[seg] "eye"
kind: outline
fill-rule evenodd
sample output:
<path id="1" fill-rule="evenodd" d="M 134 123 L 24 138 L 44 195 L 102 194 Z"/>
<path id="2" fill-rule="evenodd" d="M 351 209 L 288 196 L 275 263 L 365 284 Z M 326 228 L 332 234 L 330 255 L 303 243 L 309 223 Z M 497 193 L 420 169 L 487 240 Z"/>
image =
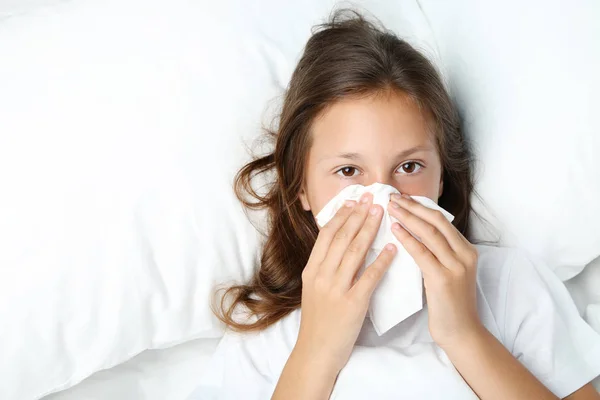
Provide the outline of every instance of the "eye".
<path id="1" fill-rule="evenodd" d="M 337 174 L 342 176 L 345 177 L 352 177 L 356 175 L 356 172 L 358 172 L 358 169 L 354 167 L 350 166 L 345 166 L 347 167 L 343 167 L 336 171 Z"/>
<path id="2" fill-rule="evenodd" d="M 408 162 L 401 165 L 398 170 L 399 170 L 401 174 L 413 174 L 418 171 L 422 168 L 422 165 L 416 162 Z"/>

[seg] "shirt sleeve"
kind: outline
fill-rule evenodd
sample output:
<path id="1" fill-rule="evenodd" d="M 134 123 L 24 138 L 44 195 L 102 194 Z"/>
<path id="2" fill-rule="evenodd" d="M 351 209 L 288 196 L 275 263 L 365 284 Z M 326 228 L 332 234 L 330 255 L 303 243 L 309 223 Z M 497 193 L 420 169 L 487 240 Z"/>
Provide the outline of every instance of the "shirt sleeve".
<path id="1" fill-rule="evenodd" d="M 552 271 L 542 262 L 528 258 L 524 253 L 515 252 L 513 257 L 509 257 L 508 274 L 504 312 L 500 314 L 503 320 L 499 321 L 507 347 L 516 358 L 559 398 L 564 398 L 591 381 L 600 374 L 600 334 L 594 331 L 580 316 L 572 298 L 564 285 Z"/>
<path id="2" fill-rule="evenodd" d="M 237 400 L 241 399 L 254 400 L 270 399 L 274 391 L 277 381 L 272 379 L 269 363 L 268 351 L 264 345 L 264 338 L 261 333 L 238 333 L 228 331 L 220 341 L 209 363 L 201 376 L 199 384 L 187 400 Z"/>

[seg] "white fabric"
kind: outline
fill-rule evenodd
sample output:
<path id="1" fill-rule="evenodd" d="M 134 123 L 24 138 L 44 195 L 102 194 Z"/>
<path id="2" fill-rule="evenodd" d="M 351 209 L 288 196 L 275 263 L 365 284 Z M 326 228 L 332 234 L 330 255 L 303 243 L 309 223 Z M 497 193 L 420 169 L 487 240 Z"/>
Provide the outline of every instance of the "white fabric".
<path id="1" fill-rule="evenodd" d="M 40 7 L 49 6 L 57 3 L 62 0 L 2 0 L 0 3 L 0 19 L 4 18 L 25 13 L 31 10 L 34 10 Z"/>
<path id="2" fill-rule="evenodd" d="M 42 400 L 185 400 L 197 385 L 198 377 L 205 372 L 219 342 L 220 338 L 203 338 L 186 342 L 179 345 L 164 349 L 147 350 L 126 362 L 109 369 L 98 372 L 71 388 L 45 397 Z"/>
<path id="3" fill-rule="evenodd" d="M 369 308 L 369 316 L 378 335 L 382 335 L 391 328 L 421 309 L 423 305 L 423 291 L 422 274 L 420 269 L 414 260 L 392 233 L 392 224 L 397 221 L 403 226 L 396 218 L 390 216 L 387 210 L 391 194 L 400 192 L 392 186 L 379 183 L 375 183 L 366 187 L 359 184 L 347 186 L 325 205 L 316 217 L 317 223 L 322 227 L 333 217 L 346 200 L 353 200 L 358 201 L 363 193 L 368 192 L 373 194 L 373 204 L 377 204 L 383 207 L 384 213 L 380 227 L 368 253 L 364 264 L 359 272 L 359 277 L 366 267 L 374 261 L 388 243 L 396 244 L 397 252 L 392 263 L 373 294 Z M 415 200 L 427 207 L 441 212 L 451 223 L 454 218 L 450 213 L 440 207 L 431 199 L 421 196 L 410 196 Z"/>
<path id="4" fill-rule="evenodd" d="M 0 400 L 31 400 L 71 386 L 95 372 L 119 364 L 146 349 L 166 347 L 195 338 L 222 336 L 222 329 L 209 308 L 209 295 L 215 283 L 249 280 L 255 263 L 259 240 L 231 189 L 232 176 L 247 154 L 236 126 L 247 126 L 247 112 L 256 119 L 273 90 L 256 93 L 255 82 L 264 83 L 268 76 L 261 57 L 254 57 L 237 42 L 236 30 L 219 22 L 229 18 L 227 10 L 212 7 L 209 17 L 201 3 L 150 1 L 73 1 L 0 21 L 0 188 L 0 377 Z M 254 114 L 246 108 L 246 94 L 258 102 Z M 255 80 L 245 80 L 241 69 L 249 66 Z M 218 59 L 224 64 L 206 63 L 207 59 Z M 206 41 L 210 36 L 222 41 Z"/>
<path id="5" fill-rule="evenodd" d="M 482 322 L 494 336 L 558 397 L 563 398 L 600 375 L 600 335 L 592 330 L 580 317 L 575 306 L 563 284 L 544 264 L 532 261 L 522 253 L 515 250 L 478 245 L 479 259 L 477 279 L 478 312 Z M 432 340 L 428 330 L 428 310 L 426 305 L 422 310 L 393 328 L 383 336 L 378 336 L 367 318 L 351 357 L 339 375 L 330 399 L 355 400 L 368 398 L 381 399 L 451 399 L 461 400 L 477 398 L 455 369 L 446 355 Z M 301 310 L 296 310 L 278 323 L 259 333 L 243 334 L 228 332 L 220 342 L 207 373 L 201 377 L 199 386 L 189 400 L 232 400 L 236 399 L 259 400 L 270 398 L 286 361 L 295 343 L 299 328 Z"/>
<path id="6" fill-rule="evenodd" d="M 501 245 L 526 249 L 546 262 L 563 281 L 575 276 L 591 261 L 600 255 L 600 119 L 597 115 L 600 108 L 600 46 L 600 3 L 596 0 L 579 0 L 567 2 L 536 0 L 525 1 L 419 0 L 435 34 L 446 79 L 461 113 L 464 131 L 473 142 L 477 161 L 477 190 L 484 202 L 474 197 L 474 205 L 495 230 L 490 232 L 488 225 L 476 219 L 471 220 L 477 238 L 494 239 L 499 236 Z"/>
<path id="7" fill-rule="evenodd" d="M 565 283 L 575 302 L 580 313 L 584 318 L 596 331 L 600 332 L 600 257 L 599 257 L 587 265 L 583 272 Z M 598 388 L 600 391 L 600 379 L 598 382 Z"/>

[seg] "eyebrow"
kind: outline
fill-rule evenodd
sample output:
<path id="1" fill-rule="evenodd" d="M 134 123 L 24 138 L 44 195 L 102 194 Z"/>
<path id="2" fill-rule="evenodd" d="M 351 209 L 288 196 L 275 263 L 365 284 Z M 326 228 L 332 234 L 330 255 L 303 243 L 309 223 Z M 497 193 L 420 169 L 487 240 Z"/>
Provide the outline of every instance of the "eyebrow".
<path id="1" fill-rule="evenodd" d="M 421 145 L 420 146 L 416 146 L 405 150 L 397 154 L 394 158 L 397 160 L 405 158 L 415 153 L 423 151 L 433 151 L 434 149 L 431 145 Z M 353 160 L 355 161 L 363 159 L 360 153 L 352 152 L 342 152 L 332 156 L 328 156 L 321 158 L 320 162 L 328 159 L 337 158 L 343 158 Z"/>

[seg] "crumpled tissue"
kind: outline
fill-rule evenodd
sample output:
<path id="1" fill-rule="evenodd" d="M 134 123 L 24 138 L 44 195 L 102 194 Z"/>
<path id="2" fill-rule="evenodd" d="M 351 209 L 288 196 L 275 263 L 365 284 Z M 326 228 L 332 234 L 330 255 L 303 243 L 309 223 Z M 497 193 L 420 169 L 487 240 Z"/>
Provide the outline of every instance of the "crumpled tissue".
<path id="1" fill-rule="evenodd" d="M 388 214 L 387 207 L 391 194 L 400 192 L 392 186 L 379 183 L 375 183 L 369 186 L 357 185 L 347 186 L 325 205 L 316 217 L 317 224 L 322 227 L 331 219 L 346 200 L 358 200 L 364 192 L 369 192 L 373 194 L 373 204 L 378 204 L 383 207 L 384 213 L 379 230 L 367 254 L 358 276 L 374 261 L 387 243 L 394 243 L 397 248 L 397 253 L 391 265 L 373 293 L 368 313 L 377 334 L 381 336 L 390 329 L 423 308 L 423 283 L 421 270 L 414 260 L 395 237 L 391 229 L 392 224 L 399 221 Z M 432 200 L 426 197 L 418 196 L 410 196 L 416 201 L 429 208 L 441 211 L 450 223 L 455 218 L 449 213 L 440 207 Z"/>

